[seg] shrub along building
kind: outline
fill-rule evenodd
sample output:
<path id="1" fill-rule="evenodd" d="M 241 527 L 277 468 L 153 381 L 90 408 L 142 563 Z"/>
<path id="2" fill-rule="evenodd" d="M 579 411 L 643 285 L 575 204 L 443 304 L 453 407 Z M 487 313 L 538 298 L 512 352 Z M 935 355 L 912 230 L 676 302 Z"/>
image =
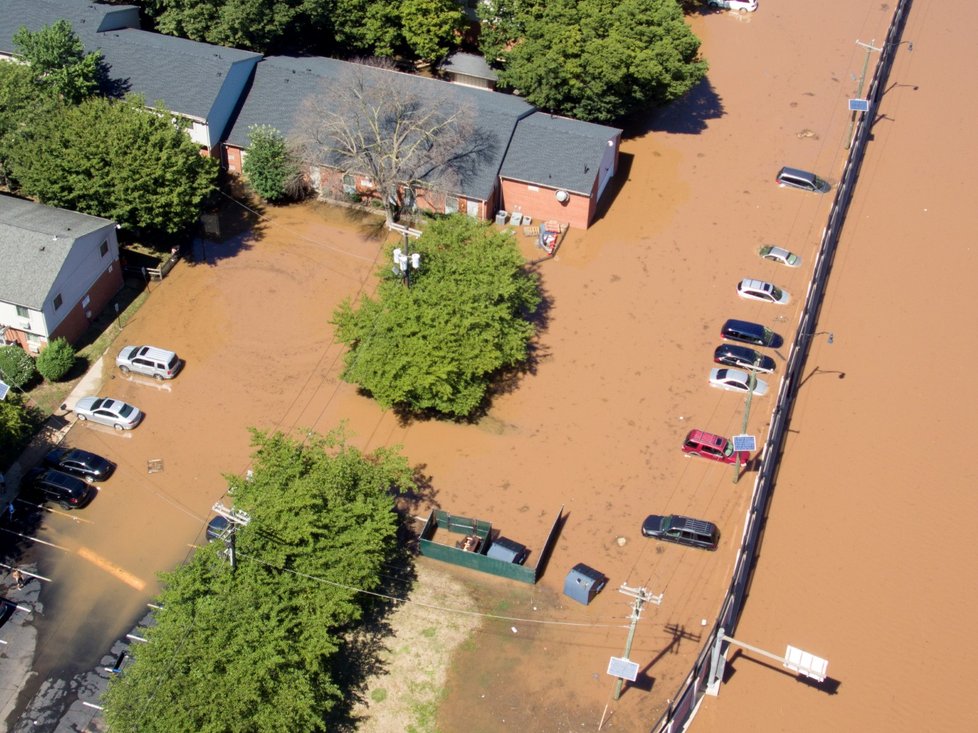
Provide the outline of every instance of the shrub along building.
<path id="1" fill-rule="evenodd" d="M 542 114 L 521 98 L 387 70 L 371 69 L 366 79 L 387 75 L 386 80 L 421 101 L 471 111 L 471 135 L 477 138 L 480 154 L 448 190 L 438 184 L 417 192 L 416 207 L 436 213 L 461 212 L 478 219 L 492 219 L 499 210 L 516 211 L 536 219 L 553 218 L 583 229 L 592 223 L 600 197 L 616 171 L 621 130 Z M 323 95 L 330 85 L 347 83 L 353 63 L 325 58 L 266 57 L 257 65 L 251 86 L 227 137 L 224 162 L 231 172 L 240 172 L 249 142 L 249 129 L 254 125 L 270 125 L 288 139 L 297 136 L 306 100 Z M 325 165 L 308 165 L 309 179 L 321 196 L 337 200 L 375 196 L 374 184 L 364 172 L 337 170 Z"/>
<path id="2" fill-rule="evenodd" d="M 7 343 L 18 343 L 29 352 L 38 353 L 43 345 L 53 338 L 62 337 L 73 343 L 82 335 L 123 284 L 115 224 L 109 220 L 40 204 L 0 194 L 0 302 L 0 339 Z"/>

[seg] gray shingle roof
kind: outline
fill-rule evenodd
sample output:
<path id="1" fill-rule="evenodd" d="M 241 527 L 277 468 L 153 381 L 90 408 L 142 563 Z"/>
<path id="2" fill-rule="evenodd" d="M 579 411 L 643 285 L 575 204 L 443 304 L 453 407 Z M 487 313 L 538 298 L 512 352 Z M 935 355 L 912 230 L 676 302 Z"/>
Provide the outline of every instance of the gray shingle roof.
<path id="1" fill-rule="evenodd" d="M 288 138 L 294 134 L 304 99 L 320 93 L 330 84 L 343 83 L 353 64 L 333 59 L 316 57 L 300 58 L 279 56 L 265 58 L 257 65 L 253 82 L 241 110 L 233 124 L 227 140 L 230 145 L 245 148 L 249 146 L 248 129 L 255 124 L 271 125 Z M 420 97 L 472 107 L 477 134 L 492 141 L 492 155 L 459 185 L 457 193 L 476 199 L 487 200 L 495 189 L 498 172 L 517 121 L 533 111 L 533 107 L 520 98 L 468 88 L 437 80 L 389 71 L 377 70 L 377 74 L 396 74 L 400 82 Z"/>
<path id="2" fill-rule="evenodd" d="M 622 134 L 619 129 L 550 115 L 541 111 L 519 120 L 500 173 L 502 177 L 548 186 L 586 195 L 590 193 L 609 142 Z"/>
<path id="3" fill-rule="evenodd" d="M 128 5 L 118 6 L 96 4 L 85 0 L 0 0 L 0 52 L 13 53 L 12 37 L 22 25 L 34 32 L 60 19 L 68 20 L 88 52 L 93 50 L 92 42 L 97 32 L 125 27 L 139 27 L 138 7 Z"/>
<path id="4" fill-rule="evenodd" d="M 497 72 L 490 67 L 483 56 L 479 55 L 461 52 L 457 52 L 447 57 L 440 67 L 442 71 L 495 81 L 499 78 Z"/>
<path id="5" fill-rule="evenodd" d="M 0 0 L 0 52 L 12 53 L 13 49 L 12 37 L 22 25 L 36 31 L 61 19 L 68 20 L 87 52 L 101 49 L 114 92 L 134 92 L 142 95 L 150 107 L 159 99 L 171 111 L 207 120 L 231 66 L 240 61 L 260 58 L 260 54 L 138 30 L 138 7 L 99 5 L 81 0 Z"/>
<path id="6" fill-rule="evenodd" d="M 151 106 L 160 99 L 170 111 L 207 119 L 216 101 L 230 69 L 236 62 L 260 58 L 260 54 L 134 29 L 126 29 L 97 34 L 93 45 L 101 50 L 113 80 L 123 83 L 124 90 L 143 94 L 146 104 Z"/>
<path id="7" fill-rule="evenodd" d="M 40 310 L 77 238 L 111 225 L 109 220 L 40 204 L 0 194 L 0 287 L 0 301 Z"/>

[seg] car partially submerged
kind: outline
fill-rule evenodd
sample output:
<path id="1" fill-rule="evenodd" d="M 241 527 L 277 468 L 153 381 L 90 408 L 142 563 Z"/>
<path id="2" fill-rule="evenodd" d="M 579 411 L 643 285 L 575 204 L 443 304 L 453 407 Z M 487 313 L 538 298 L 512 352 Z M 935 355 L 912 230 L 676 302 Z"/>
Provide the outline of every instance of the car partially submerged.
<path id="1" fill-rule="evenodd" d="M 89 482 L 103 481 L 109 478 L 116 468 L 115 464 L 99 455 L 75 448 L 67 449 L 58 448 L 48 452 L 44 459 L 45 466 L 76 476 Z"/>
<path id="2" fill-rule="evenodd" d="M 695 429 L 689 432 L 683 442 L 682 451 L 686 456 L 701 457 L 728 464 L 736 463 L 739 459 L 741 464 L 747 464 L 750 459 L 750 453 L 746 451 L 735 451 L 732 442 L 725 437 Z"/>
<path id="3" fill-rule="evenodd" d="M 144 414 L 136 407 L 123 401 L 106 397 L 87 396 L 79 399 L 75 406 L 74 411 L 78 420 L 83 421 L 88 420 L 112 427 L 118 431 L 136 428 Z"/>
<path id="4" fill-rule="evenodd" d="M 801 257 L 783 248 L 772 245 L 765 245 L 760 248 L 759 255 L 764 259 L 780 263 L 789 267 L 799 267 L 802 263 Z"/>
<path id="5" fill-rule="evenodd" d="M 732 344 L 721 344 L 714 350 L 714 362 L 723 365 L 751 370 L 752 369 L 760 373 L 773 373 L 776 368 L 776 362 L 772 357 L 762 354 L 749 347 Z"/>
<path id="6" fill-rule="evenodd" d="M 767 383 L 759 379 L 754 378 L 753 390 L 751 390 L 751 375 L 747 372 L 739 369 L 725 368 L 715 368 L 710 371 L 709 380 L 711 386 L 730 391 L 745 393 L 752 392 L 758 396 L 765 396 L 768 391 Z"/>
<path id="7" fill-rule="evenodd" d="M 790 301 L 790 297 L 789 293 L 768 282 L 754 279 L 742 279 L 737 286 L 737 290 L 738 294 L 741 298 L 781 304 L 786 304 Z"/>

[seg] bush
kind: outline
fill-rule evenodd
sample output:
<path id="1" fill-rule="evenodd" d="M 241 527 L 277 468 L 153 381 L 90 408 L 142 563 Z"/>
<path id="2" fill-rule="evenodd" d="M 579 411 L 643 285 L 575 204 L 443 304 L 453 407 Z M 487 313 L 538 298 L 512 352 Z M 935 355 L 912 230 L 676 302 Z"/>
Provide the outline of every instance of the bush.
<path id="1" fill-rule="evenodd" d="M 15 393 L 7 394 L 6 400 L 0 402 L 0 469 L 6 469 L 17 459 L 22 451 L 27 445 L 41 423 L 42 418 L 38 411 L 25 405 L 22 397 Z"/>
<path id="2" fill-rule="evenodd" d="M 21 388 L 32 379 L 36 371 L 34 359 L 20 347 L 15 345 L 0 347 L 0 378 L 14 388 Z"/>
<path id="3" fill-rule="evenodd" d="M 40 353 L 36 360 L 36 367 L 38 371 L 46 380 L 54 382 L 64 377 L 74 365 L 76 358 L 76 351 L 66 339 L 59 337 L 50 342 Z"/>

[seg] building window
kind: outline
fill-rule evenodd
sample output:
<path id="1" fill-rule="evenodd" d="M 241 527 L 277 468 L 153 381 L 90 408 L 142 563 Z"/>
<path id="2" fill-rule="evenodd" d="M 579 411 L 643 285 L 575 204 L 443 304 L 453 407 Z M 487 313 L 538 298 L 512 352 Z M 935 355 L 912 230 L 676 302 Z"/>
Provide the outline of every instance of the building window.
<path id="1" fill-rule="evenodd" d="M 458 212 L 458 199 L 454 196 L 450 195 L 446 197 L 445 212 L 447 214 L 452 214 Z"/>
<path id="2" fill-rule="evenodd" d="M 53 303 L 55 310 L 59 309 L 62 305 L 63 301 L 61 294 L 58 294 L 54 299 Z"/>
<path id="3" fill-rule="evenodd" d="M 25 307 L 17 305 L 16 310 L 17 316 L 24 319 L 29 319 L 30 315 L 29 310 Z"/>
<path id="4" fill-rule="evenodd" d="M 343 192 L 349 195 L 353 195 L 357 193 L 353 175 L 346 174 L 342 178 L 342 184 Z"/>
<path id="5" fill-rule="evenodd" d="M 99 251 L 100 251 L 100 256 L 103 257 L 108 253 L 109 248 L 108 241 L 106 240 L 101 243 Z"/>

